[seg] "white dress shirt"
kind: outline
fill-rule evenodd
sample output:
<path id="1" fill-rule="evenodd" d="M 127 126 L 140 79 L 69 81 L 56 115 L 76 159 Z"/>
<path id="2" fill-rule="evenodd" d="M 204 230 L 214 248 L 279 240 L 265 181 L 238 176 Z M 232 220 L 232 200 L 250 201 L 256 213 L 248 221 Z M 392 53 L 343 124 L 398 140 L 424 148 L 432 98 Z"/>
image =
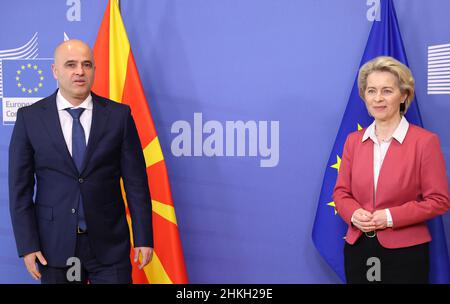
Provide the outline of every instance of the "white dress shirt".
<path id="1" fill-rule="evenodd" d="M 378 182 L 378 179 L 381 167 L 389 147 L 393 139 L 397 140 L 401 144 L 402 144 L 406 136 L 409 126 L 408 122 L 404 116 L 402 116 L 402 119 L 390 138 L 383 140 L 379 144 L 376 134 L 376 126 L 375 121 L 367 128 L 363 136 L 362 140 L 363 142 L 369 138 L 374 142 L 374 149 L 373 151 L 374 161 L 373 165 L 374 169 L 374 195 L 376 195 L 376 191 Z M 385 209 L 386 211 L 388 227 L 392 227 L 393 225 L 392 217 L 389 209 Z"/>
<path id="2" fill-rule="evenodd" d="M 93 106 L 92 97 L 90 94 L 79 106 L 75 107 L 66 99 L 62 95 L 59 90 L 56 99 L 57 108 L 60 122 L 63 134 L 69 152 L 72 156 L 72 131 L 73 119 L 66 109 L 69 108 L 84 108 L 84 110 L 80 117 L 80 121 L 85 133 L 86 145 L 87 145 L 89 137 L 91 127 L 92 119 L 92 112 Z"/>

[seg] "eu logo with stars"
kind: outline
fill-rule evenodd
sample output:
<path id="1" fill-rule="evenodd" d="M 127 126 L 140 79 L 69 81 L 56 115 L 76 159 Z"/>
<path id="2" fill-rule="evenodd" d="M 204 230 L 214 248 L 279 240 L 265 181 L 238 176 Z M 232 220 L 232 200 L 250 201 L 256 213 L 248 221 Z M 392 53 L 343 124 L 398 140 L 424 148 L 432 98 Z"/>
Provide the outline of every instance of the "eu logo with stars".
<path id="1" fill-rule="evenodd" d="M 2 88 L 1 96 L 2 100 L 3 124 L 13 124 L 15 121 L 17 110 L 21 107 L 29 105 L 53 93 L 57 87 L 57 83 L 53 77 L 51 69 L 52 59 L 4 59 L 0 61 L 1 84 Z"/>
<path id="2" fill-rule="evenodd" d="M 39 89 L 43 87 L 44 77 L 42 69 L 39 68 L 37 64 L 27 63 L 29 64 L 22 64 L 19 70 L 17 70 L 15 79 L 17 83 L 17 87 L 21 92 L 30 94 L 37 93 Z"/>

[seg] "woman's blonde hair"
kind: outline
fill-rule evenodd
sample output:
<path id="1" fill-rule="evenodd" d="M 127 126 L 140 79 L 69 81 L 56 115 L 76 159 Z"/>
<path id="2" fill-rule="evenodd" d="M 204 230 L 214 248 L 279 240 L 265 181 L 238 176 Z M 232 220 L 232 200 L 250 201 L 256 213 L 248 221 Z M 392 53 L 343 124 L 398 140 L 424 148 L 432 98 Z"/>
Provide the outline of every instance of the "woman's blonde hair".
<path id="1" fill-rule="evenodd" d="M 401 93 L 407 95 L 405 102 L 400 105 L 400 110 L 401 114 L 405 114 L 414 98 L 415 89 L 414 88 L 414 79 L 410 70 L 407 66 L 395 59 L 391 57 L 387 56 L 379 56 L 367 62 L 360 68 L 358 76 L 358 83 L 359 93 L 360 97 L 364 100 L 364 94 L 366 90 L 367 86 L 367 77 L 372 73 L 378 71 L 389 72 L 396 76 Z"/>

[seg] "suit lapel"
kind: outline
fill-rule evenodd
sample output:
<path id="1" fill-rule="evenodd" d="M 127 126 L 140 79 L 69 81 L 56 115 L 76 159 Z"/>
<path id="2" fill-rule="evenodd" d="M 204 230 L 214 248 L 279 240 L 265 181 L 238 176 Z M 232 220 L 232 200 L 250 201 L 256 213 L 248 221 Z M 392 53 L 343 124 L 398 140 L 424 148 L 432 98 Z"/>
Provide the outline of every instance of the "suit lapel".
<path id="1" fill-rule="evenodd" d="M 58 152 L 60 153 L 67 164 L 70 167 L 74 174 L 78 175 L 77 171 L 76 166 L 68 150 L 62 131 L 60 121 L 56 104 L 56 97 L 57 91 L 46 99 L 48 100 L 42 104 L 42 113 L 41 118 L 50 137 L 50 139 Z"/>
<path id="2" fill-rule="evenodd" d="M 88 142 L 86 149 L 86 153 L 84 158 L 82 167 L 81 171 L 82 175 L 86 169 L 86 168 L 98 142 L 101 138 L 109 115 L 109 111 L 107 107 L 107 103 L 102 101 L 97 95 L 91 93 L 92 97 L 93 105 L 92 121 L 91 126 Z"/>

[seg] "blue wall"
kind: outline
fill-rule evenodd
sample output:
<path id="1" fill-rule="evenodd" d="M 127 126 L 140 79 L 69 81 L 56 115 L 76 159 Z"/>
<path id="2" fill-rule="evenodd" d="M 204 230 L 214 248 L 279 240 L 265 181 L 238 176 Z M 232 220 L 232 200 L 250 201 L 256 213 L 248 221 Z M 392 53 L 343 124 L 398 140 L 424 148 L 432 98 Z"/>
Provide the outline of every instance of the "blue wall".
<path id="1" fill-rule="evenodd" d="M 338 278 L 323 261 L 311 242 L 311 232 L 325 168 L 357 71 L 371 25 L 366 16 L 367 12 L 373 5 L 359 0 L 338 1 L 324 0 L 215 0 L 121 0 L 121 7 L 124 20 L 167 163 L 190 283 L 339 283 Z M 0 4 L 0 51 L 19 47 L 28 41 L 34 33 L 38 31 L 39 59 L 52 57 L 54 47 L 62 40 L 64 31 L 71 38 L 81 38 L 93 46 L 107 1 L 55 1 L 17 1 Z M 439 135 L 450 175 L 450 130 L 448 120 L 450 113 L 449 95 L 427 95 L 427 49 L 429 45 L 450 43 L 450 2 L 446 0 L 394 0 L 407 55 L 416 80 L 417 97 L 425 127 Z M 187 121 L 194 131 L 194 113 L 201 113 L 203 121 L 226 127 L 226 121 L 266 122 L 279 122 L 279 131 L 267 139 L 274 144 L 279 134 L 279 162 L 273 167 L 261 167 L 261 150 L 257 149 L 257 156 L 249 156 L 248 147 L 243 156 L 175 156 L 172 141 L 179 135 L 172 132 L 172 127 Z M 22 262 L 16 255 L 8 208 L 7 171 L 7 152 L 12 126 L 0 126 L 0 283 L 32 282 Z M 76 8 L 76 2 L 80 3 L 80 21 L 67 21 L 67 11 Z M 450 245 L 450 215 L 445 215 L 447 239 Z"/>

